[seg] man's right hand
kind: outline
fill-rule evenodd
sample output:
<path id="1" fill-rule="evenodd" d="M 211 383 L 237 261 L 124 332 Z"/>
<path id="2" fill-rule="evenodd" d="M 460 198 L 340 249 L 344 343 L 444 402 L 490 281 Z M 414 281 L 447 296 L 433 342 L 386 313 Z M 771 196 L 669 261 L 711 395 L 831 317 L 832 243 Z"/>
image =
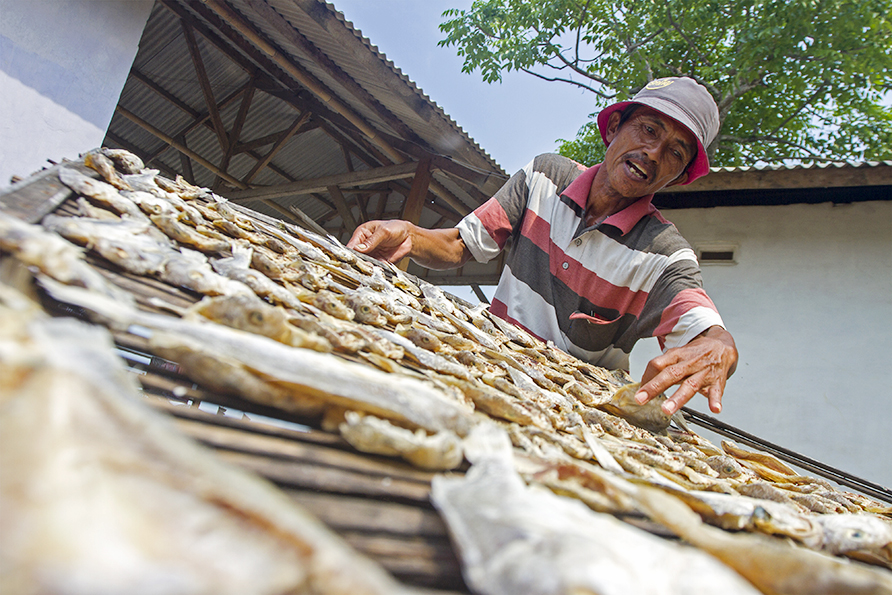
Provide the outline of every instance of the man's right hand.
<path id="1" fill-rule="evenodd" d="M 439 229 L 426 229 L 403 220 L 368 221 L 356 229 L 346 247 L 377 259 L 396 264 L 405 257 L 409 257 L 423 267 L 440 270 L 460 267 L 472 257 L 461 238 L 457 228 Z"/>
<path id="2" fill-rule="evenodd" d="M 371 221 L 361 224 L 354 232 L 348 243 L 347 247 L 377 259 L 392 263 L 396 263 L 406 256 L 410 255 L 412 248 L 412 231 L 415 225 L 403 220 L 389 220 L 387 221 Z"/>

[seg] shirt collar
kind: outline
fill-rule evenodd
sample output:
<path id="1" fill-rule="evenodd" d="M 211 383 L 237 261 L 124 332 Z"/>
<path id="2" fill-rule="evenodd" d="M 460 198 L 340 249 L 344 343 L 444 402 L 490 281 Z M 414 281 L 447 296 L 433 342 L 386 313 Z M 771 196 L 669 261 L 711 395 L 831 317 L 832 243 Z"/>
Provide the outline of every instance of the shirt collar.
<path id="1" fill-rule="evenodd" d="M 623 235 L 627 234 L 642 218 L 658 211 L 652 204 L 653 194 L 641 198 L 624 209 L 606 218 L 603 223 L 611 225 L 619 229 Z M 587 169 L 568 185 L 562 194 L 578 205 L 584 213 L 593 181 L 601 164 L 598 164 Z"/>

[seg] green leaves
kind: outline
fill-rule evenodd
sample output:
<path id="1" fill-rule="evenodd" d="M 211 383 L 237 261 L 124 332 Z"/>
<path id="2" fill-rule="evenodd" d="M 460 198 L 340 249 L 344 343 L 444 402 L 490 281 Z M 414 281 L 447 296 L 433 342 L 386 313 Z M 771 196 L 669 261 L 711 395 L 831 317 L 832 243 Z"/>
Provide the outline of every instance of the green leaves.
<path id="1" fill-rule="evenodd" d="M 466 72 L 480 71 L 486 82 L 500 81 L 503 71 L 522 70 L 546 79 L 590 89 L 599 108 L 630 97 L 650 80 L 664 76 L 691 76 L 707 86 L 719 105 L 722 124 L 720 135 L 709 149 L 713 165 L 738 166 L 763 161 L 799 160 L 892 159 L 892 101 L 882 102 L 892 91 L 892 24 L 889 0 L 535 0 L 475 0 L 469 11 L 447 10 L 440 30 L 447 35 L 440 45 L 456 47 Z M 603 144 L 593 120 L 582 126 L 575 140 L 563 141 L 561 152 L 589 165 L 603 156 Z"/>

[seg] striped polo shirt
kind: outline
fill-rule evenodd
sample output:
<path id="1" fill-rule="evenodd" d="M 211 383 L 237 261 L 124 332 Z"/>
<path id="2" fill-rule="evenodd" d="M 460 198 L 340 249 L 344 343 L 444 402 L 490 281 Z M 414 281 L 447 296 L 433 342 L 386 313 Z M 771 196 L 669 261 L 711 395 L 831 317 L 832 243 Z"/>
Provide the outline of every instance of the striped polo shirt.
<path id="1" fill-rule="evenodd" d="M 490 311 L 579 358 L 604 367 L 629 369 L 629 354 L 638 338 L 657 336 L 662 349 L 684 345 L 712 325 L 724 326 L 718 311 L 702 287 L 701 273 L 695 254 L 673 224 L 664 219 L 647 196 L 591 227 L 585 225 L 585 206 L 598 166 L 587 169 L 566 157 L 542 154 L 515 175 L 489 200 L 457 224 L 461 237 L 475 260 L 486 263 L 510 243 L 510 249 Z"/>

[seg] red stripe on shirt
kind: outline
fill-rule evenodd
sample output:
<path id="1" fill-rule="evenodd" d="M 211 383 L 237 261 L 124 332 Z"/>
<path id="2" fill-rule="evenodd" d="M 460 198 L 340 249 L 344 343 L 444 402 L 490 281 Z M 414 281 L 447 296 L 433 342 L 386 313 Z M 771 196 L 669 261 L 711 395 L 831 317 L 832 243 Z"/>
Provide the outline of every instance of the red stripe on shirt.
<path id="1" fill-rule="evenodd" d="M 506 242 L 512 231 L 512 225 L 506 213 L 501 205 L 495 200 L 491 200 L 486 202 L 475 210 L 474 213 L 500 249 L 504 248 Z"/>
<path id="2" fill-rule="evenodd" d="M 603 279 L 576 260 L 569 257 L 550 240 L 550 223 L 529 211 L 523 222 L 521 234 L 542 250 L 550 255 L 550 274 L 565 284 L 575 293 L 600 306 L 637 316 L 642 312 L 649 294 L 644 291 L 634 291 L 626 287 L 617 286 Z M 562 263 L 568 263 L 568 268 L 563 270 Z"/>
<path id="3" fill-rule="evenodd" d="M 552 274 L 563 282 L 575 293 L 586 298 L 594 304 L 637 316 L 642 312 L 649 295 L 647 291 L 635 291 L 627 287 L 614 285 L 600 277 L 594 272 L 586 268 L 576 260 L 569 258 L 555 246 L 551 261 L 556 268 Z M 556 263 L 568 263 L 566 271 Z"/>
<path id="4" fill-rule="evenodd" d="M 671 333 L 682 316 L 689 311 L 696 307 L 706 307 L 717 312 L 717 308 L 703 289 L 699 288 L 690 288 L 682 290 L 678 293 L 664 310 L 661 317 L 660 323 L 654 331 L 654 335 L 661 339 Z"/>
<path id="5" fill-rule="evenodd" d="M 529 239 L 535 245 L 545 253 L 549 253 L 551 249 L 552 243 L 550 237 L 550 223 L 537 215 L 532 211 L 527 211 L 521 229 L 521 235 Z"/>

